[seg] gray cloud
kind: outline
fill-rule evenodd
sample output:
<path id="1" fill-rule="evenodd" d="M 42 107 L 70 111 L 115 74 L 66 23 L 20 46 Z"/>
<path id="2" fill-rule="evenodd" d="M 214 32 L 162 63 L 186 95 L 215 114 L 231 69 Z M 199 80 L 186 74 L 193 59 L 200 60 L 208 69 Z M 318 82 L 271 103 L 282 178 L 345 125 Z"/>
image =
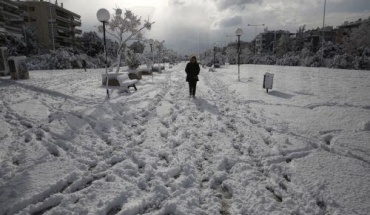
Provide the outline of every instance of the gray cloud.
<path id="1" fill-rule="evenodd" d="M 236 26 L 240 26 L 242 23 L 242 16 L 233 16 L 235 17 L 227 18 L 226 18 L 222 20 L 218 23 L 219 27 L 224 28 L 232 27 Z"/>
<path id="2" fill-rule="evenodd" d="M 251 41 L 255 36 L 266 28 L 273 30 L 288 30 L 295 33 L 299 26 L 306 25 L 306 29 L 312 29 L 322 26 L 324 0 L 205 0 L 201 1 L 197 0 L 125 0 L 124 4 L 121 0 L 95 0 L 93 5 L 90 0 L 58 0 L 59 3 L 63 2 L 65 8 L 81 15 L 82 24 L 81 29 L 84 31 L 97 31 L 96 26 L 100 24 L 96 17 L 96 13 L 98 9 L 103 7 L 111 11 L 117 6 L 122 7 L 122 9 L 130 9 L 145 20 L 149 17 L 151 21 L 156 21 L 152 29 L 144 32 L 144 37 L 159 40 L 165 40 L 166 47 L 173 49 L 182 54 L 193 54 L 208 48 L 212 48 L 214 42 L 221 46 L 231 41 L 235 41 L 236 37 L 226 35 L 235 35 L 236 28 L 242 28 L 244 32 L 241 38 L 244 41 Z M 326 7 L 326 16 L 325 25 L 336 26 L 341 24 L 345 21 L 354 21 L 360 18 L 368 18 L 370 9 L 369 0 L 328 0 Z M 247 24 L 262 24 L 263 22 L 266 26 L 251 27 Z"/>
<path id="3" fill-rule="evenodd" d="M 366 11 L 369 12 L 369 8 L 370 2 L 369 0 L 353 0 L 349 2 L 349 1 L 332 2 L 328 3 L 327 1 L 327 11 L 328 13 L 335 12 L 335 13 L 342 12 L 362 12 Z"/>
<path id="4" fill-rule="evenodd" d="M 176 6 L 174 7 L 183 6 L 186 4 L 184 1 L 180 0 L 169 0 L 168 3 L 170 6 Z"/>
<path id="5" fill-rule="evenodd" d="M 220 11 L 228 9 L 237 9 L 244 10 L 248 4 L 262 3 L 264 1 L 262 0 L 214 0 L 216 3 L 217 7 Z"/>

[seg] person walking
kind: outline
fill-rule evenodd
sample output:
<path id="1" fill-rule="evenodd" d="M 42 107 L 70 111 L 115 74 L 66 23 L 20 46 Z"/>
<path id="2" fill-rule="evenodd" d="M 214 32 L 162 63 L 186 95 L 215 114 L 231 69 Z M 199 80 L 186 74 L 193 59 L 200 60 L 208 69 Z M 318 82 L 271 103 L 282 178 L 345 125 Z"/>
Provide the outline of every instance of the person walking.
<path id="1" fill-rule="evenodd" d="M 200 70 L 199 63 L 198 65 L 197 60 L 195 56 L 193 56 L 190 58 L 190 62 L 188 62 L 186 66 L 185 71 L 187 75 L 186 78 L 186 80 L 189 84 L 189 97 L 193 97 L 194 99 L 196 92 L 196 87 L 197 81 L 199 81 L 198 77 Z"/>
<path id="2" fill-rule="evenodd" d="M 82 68 L 83 66 L 85 73 L 87 71 L 86 68 L 87 65 L 85 64 L 87 64 L 85 60 L 83 58 L 82 63 Z"/>

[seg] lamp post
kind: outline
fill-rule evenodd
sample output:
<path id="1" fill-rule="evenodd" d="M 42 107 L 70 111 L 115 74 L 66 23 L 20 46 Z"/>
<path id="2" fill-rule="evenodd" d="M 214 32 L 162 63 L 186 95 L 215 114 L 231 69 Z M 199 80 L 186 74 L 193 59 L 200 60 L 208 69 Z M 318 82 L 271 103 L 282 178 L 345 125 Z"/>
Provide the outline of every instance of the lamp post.
<path id="1" fill-rule="evenodd" d="M 153 53 L 153 48 L 152 47 L 154 43 L 154 40 L 153 39 L 149 39 L 149 42 L 148 40 L 151 50 L 152 63 L 153 64 L 154 64 Z M 153 66 L 152 64 L 152 81 L 153 83 Z"/>
<path id="2" fill-rule="evenodd" d="M 235 32 L 235 33 L 238 38 L 238 52 L 237 50 L 238 54 L 238 81 L 240 81 L 240 54 L 241 50 L 240 45 L 240 36 L 243 35 L 243 30 L 240 28 L 238 28 Z"/>
<path id="3" fill-rule="evenodd" d="M 102 8 L 97 11 L 97 19 L 101 22 L 103 23 L 103 33 L 104 45 L 105 61 L 106 79 L 106 88 L 107 98 L 109 98 L 108 81 L 108 77 L 107 60 L 106 42 L 105 31 L 105 24 L 109 21 L 110 17 L 110 15 L 109 11 L 103 8 Z"/>
<path id="4" fill-rule="evenodd" d="M 214 51 L 213 56 L 214 54 L 213 59 L 213 66 L 215 69 L 215 65 L 216 61 L 215 62 L 216 58 L 216 43 L 214 43 Z"/>
<path id="5" fill-rule="evenodd" d="M 158 50 L 159 52 L 158 57 L 159 61 L 158 59 L 159 63 L 158 61 L 159 65 L 159 72 L 161 72 L 161 63 L 163 63 L 163 53 L 162 53 L 164 45 L 163 45 L 165 41 L 164 39 L 158 46 Z"/>

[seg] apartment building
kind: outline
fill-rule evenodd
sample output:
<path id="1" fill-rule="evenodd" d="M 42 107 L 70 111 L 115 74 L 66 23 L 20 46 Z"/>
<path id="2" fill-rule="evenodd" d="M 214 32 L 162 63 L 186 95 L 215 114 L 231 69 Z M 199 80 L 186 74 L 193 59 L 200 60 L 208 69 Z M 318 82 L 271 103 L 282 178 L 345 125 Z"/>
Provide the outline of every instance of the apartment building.
<path id="1" fill-rule="evenodd" d="M 36 0 L 20 1 L 18 0 L 17 3 L 19 7 L 23 11 L 23 18 L 25 23 L 29 26 L 33 27 L 36 31 L 40 45 L 46 48 L 53 49 L 66 46 L 68 47 L 72 47 L 76 45 L 76 36 L 82 33 L 82 29 L 77 28 L 81 26 L 81 17 L 77 14 L 68 10 L 63 7 L 63 3 L 59 6 L 57 0 L 53 3 L 47 2 L 43 0 Z"/>
<path id="2" fill-rule="evenodd" d="M 264 32 L 256 36 L 255 41 L 255 53 L 260 54 L 264 52 L 275 52 L 276 45 L 277 41 L 284 35 L 291 36 L 294 35 L 288 31 L 280 30 L 274 31 L 270 31 L 266 29 L 265 28 Z"/>
<path id="3" fill-rule="evenodd" d="M 17 5 L 17 3 L 13 1 L 9 0 L 0 0 L 0 33 L 2 36 L 7 35 L 18 37 L 23 37 L 23 19 L 21 15 L 21 11 Z"/>

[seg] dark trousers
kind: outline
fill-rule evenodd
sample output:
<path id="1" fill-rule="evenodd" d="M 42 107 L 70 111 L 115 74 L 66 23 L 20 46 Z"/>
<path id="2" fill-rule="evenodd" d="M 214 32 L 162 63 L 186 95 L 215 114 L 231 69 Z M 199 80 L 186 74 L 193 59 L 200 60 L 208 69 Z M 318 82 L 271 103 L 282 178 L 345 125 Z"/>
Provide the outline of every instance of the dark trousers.
<path id="1" fill-rule="evenodd" d="M 197 81 L 191 81 L 187 82 L 189 83 L 189 94 L 193 96 L 195 96 L 196 91 L 196 87 Z"/>

